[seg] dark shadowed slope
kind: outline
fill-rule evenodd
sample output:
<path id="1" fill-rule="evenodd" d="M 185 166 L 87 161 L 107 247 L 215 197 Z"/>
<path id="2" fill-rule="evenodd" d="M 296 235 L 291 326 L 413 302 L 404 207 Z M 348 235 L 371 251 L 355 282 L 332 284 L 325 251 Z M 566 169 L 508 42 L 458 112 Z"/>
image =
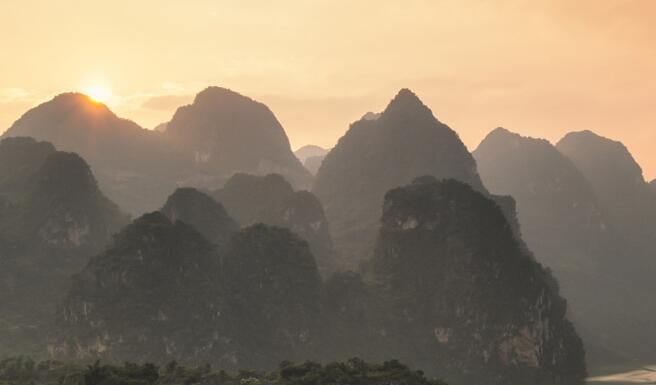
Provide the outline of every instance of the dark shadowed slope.
<path id="1" fill-rule="evenodd" d="M 329 226 L 322 206 L 318 199 L 311 193 L 307 191 L 294 191 L 291 185 L 282 176 L 275 174 L 264 176 L 257 176 L 245 174 L 235 174 L 226 184 L 223 188 L 214 193 L 215 199 L 223 204 L 229 212 L 244 226 L 260 222 L 267 224 L 288 228 L 308 242 L 322 275 L 327 276 L 335 270 L 335 256 Z"/>
<path id="2" fill-rule="evenodd" d="M 209 87 L 198 94 L 192 104 L 179 108 L 167 126 L 166 136 L 193 161 L 195 173 L 189 179 L 187 184 L 209 188 L 219 188 L 233 173 L 242 172 L 264 175 L 271 173 L 283 174 L 296 188 L 310 188 L 312 177 L 293 154 L 285 131 L 269 108 L 265 105 L 227 89 L 218 87 Z"/>
<path id="3" fill-rule="evenodd" d="M 44 354 L 44 343 L 48 322 L 54 311 L 55 304 L 63 298 L 70 275 L 84 265 L 90 256 L 102 249 L 116 231 L 127 222 L 128 218 L 119 212 L 118 208 L 101 193 L 87 164 L 76 154 L 55 152 L 51 145 L 22 139 L 4 139 L 0 145 L 0 159 L 12 158 L 13 166 L 25 172 L 19 185 L 2 171 L 0 179 L 13 186 L 12 190 L 20 198 L 12 202 L 4 200 L 0 209 L 0 305 L 2 316 L 0 334 L 3 342 L 0 352 L 1 356 L 29 353 L 38 356 Z M 18 150 L 22 154 L 37 154 L 44 149 L 51 153 L 39 162 L 34 156 L 22 160 L 7 155 Z M 0 183 L 0 191 L 7 191 L 5 184 Z"/>
<path id="4" fill-rule="evenodd" d="M 318 172 L 313 191 L 323 203 L 329 220 L 336 245 L 343 258 L 339 263 L 345 267 L 352 268 L 367 257 L 368 248 L 373 244 L 377 230 L 384 195 L 389 189 L 409 183 L 415 178 L 422 175 L 432 175 L 438 178 L 453 178 L 469 184 L 479 191 L 485 191 L 476 170 L 475 161 L 455 132 L 435 118 L 430 110 L 409 90 L 403 89 L 393 99 L 382 114 L 356 121 L 325 158 Z"/>
<path id="5" fill-rule="evenodd" d="M 95 102 L 85 95 L 74 93 L 65 93 L 28 111 L 7 130 L 3 137 L 27 136 L 53 143 L 59 150 L 76 152 L 86 159 L 94 171 L 103 190 L 124 209 L 135 214 L 157 207 L 174 188 L 174 176 L 182 165 L 182 161 L 165 142 L 164 136 L 157 132 L 146 130 L 131 121 L 119 118 L 103 104 Z"/>
<path id="6" fill-rule="evenodd" d="M 224 347 L 231 334 L 225 310 L 226 298 L 221 289 L 219 274 L 219 258 L 212 245 L 190 226 L 180 221 L 172 223 L 162 213 L 156 212 L 141 217 L 121 231 L 105 251 L 93 259 L 74 279 L 72 287 L 57 314 L 56 331 L 49 345 L 50 352 L 54 357 L 84 359 L 102 358 L 119 361 L 126 360 L 156 362 L 175 360 L 196 364 L 221 361 L 210 358 Z"/>
<path id="7" fill-rule="evenodd" d="M 168 199 L 161 211 L 173 222 L 180 220 L 194 227 L 207 239 L 216 245 L 220 246 L 225 246 L 229 240 L 239 229 L 238 223 L 232 218 L 228 214 L 221 203 L 217 202 L 209 196 L 193 188 L 179 188 Z"/>

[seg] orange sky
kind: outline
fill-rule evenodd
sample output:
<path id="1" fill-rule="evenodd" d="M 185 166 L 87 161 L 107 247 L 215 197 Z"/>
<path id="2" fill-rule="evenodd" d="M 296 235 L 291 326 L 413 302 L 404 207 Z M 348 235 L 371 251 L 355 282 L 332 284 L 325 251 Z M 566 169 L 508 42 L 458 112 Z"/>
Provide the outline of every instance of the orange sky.
<path id="1" fill-rule="evenodd" d="M 400 87 L 410 87 L 430 106 L 437 117 L 457 131 L 471 150 L 497 125 L 523 134 L 557 140 L 567 131 L 589 129 L 624 142 L 640 162 L 648 179 L 656 176 L 656 21 L 656 0 L 397 0 L 295 0 L 258 1 L 180 0 L 99 1 L 0 0 L 0 131 L 4 130 L 28 108 L 63 91 L 88 89 L 103 84 L 114 92 L 110 108 L 148 128 L 169 119 L 177 106 L 189 102 L 195 93 L 208 85 L 226 86 L 268 104 L 285 127 L 295 148 L 308 143 L 332 146 L 350 124 L 368 110 L 380 111 Z"/>

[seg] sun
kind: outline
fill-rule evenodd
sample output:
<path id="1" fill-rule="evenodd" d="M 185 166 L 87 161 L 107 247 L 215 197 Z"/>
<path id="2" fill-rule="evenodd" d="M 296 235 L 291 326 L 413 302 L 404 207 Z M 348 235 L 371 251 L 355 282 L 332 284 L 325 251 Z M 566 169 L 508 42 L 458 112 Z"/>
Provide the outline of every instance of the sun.
<path id="1" fill-rule="evenodd" d="M 100 103 L 108 104 L 111 100 L 113 96 L 111 90 L 108 86 L 102 85 L 92 85 L 84 88 L 84 93 L 88 96 L 94 101 Z"/>

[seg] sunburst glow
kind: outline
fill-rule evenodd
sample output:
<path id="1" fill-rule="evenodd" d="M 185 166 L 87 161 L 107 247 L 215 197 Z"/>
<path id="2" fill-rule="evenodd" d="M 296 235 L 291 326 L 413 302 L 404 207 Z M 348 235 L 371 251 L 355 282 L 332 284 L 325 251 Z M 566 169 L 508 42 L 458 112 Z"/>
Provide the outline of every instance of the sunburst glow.
<path id="1" fill-rule="evenodd" d="M 93 85 L 85 88 L 84 93 L 88 96 L 93 100 L 100 103 L 108 104 L 112 98 L 112 94 L 111 90 L 108 86 L 102 85 Z"/>

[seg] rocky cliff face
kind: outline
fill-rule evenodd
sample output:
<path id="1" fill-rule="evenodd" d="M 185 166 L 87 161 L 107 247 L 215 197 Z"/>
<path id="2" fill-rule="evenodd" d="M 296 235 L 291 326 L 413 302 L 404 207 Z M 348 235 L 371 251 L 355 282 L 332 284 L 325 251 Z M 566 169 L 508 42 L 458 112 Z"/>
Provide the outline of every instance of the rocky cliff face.
<path id="1" fill-rule="evenodd" d="M 220 186 L 236 172 L 246 172 L 261 175 L 276 173 L 283 175 L 297 188 L 309 188 L 312 178 L 292 152 L 285 131 L 268 107 L 263 104 L 224 88 L 216 87 L 209 87 L 197 95 L 193 104 L 179 108 L 167 126 L 166 136 L 194 162 L 194 175 L 187 180 L 186 184 L 215 189 Z"/>
<path id="2" fill-rule="evenodd" d="M 164 206 L 160 211 L 166 215 L 172 222 L 181 221 L 193 226 L 198 231 L 208 240 L 220 247 L 225 246 L 233 235 L 239 230 L 239 226 L 235 220 L 230 217 L 222 205 L 209 196 L 193 188 L 179 188 L 168 199 Z"/>
<path id="3" fill-rule="evenodd" d="M 133 213 L 138 213 L 155 208 L 157 203 L 163 201 L 168 193 L 174 189 L 176 180 L 184 166 L 183 159 L 177 155 L 166 142 L 164 136 L 158 132 L 146 130 L 131 121 L 119 118 L 103 104 L 95 102 L 85 95 L 74 93 L 65 93 L 28 111 L 5 132 L 3 137 L 27 136 L 50 142 L 60 150 L 78 153 L 88 161 L 97 177 L 103 191 L 123 208 Z"/>
<path id="4" fill-rule="evenodd" d="M 485 191 L 477 172 L 475 161 L 455 132 L 435 118 L 430 110 L 409 90 L 403 89 L 393 99 L 382 114 L 355 122 L 325 158 L 318 172 L 313 190 L 324 205 L 336 246 L 342 257 L 339 264 L 347 268 L 353 268 L 368 257 L 368 248 L 374 243 L 384 195 L 388 190 L 409 183 L 415 178 L 422 175 L 432 175 L 438 178 L 453 178 L 469 184 L 479 191 Z"/>
<path id="5" fill-rule="evenodd" d="M 41 343 L 45 338 L 48 322 L 54 310 L 55 304 L 63 298 L 71 274 L 81 268 L 92 253 L 98 252 L 128 219 L 100 192 L 87 164 L 76 154 L 56 152 L 52 146 L 29 139 L 4 139 L 0 145 L 0 159 L 11 159 L 15 168 L 24 172 L 19 178 L 6 178 L 3 172 L 0 190 L 12 192 L 8 195 L 19 199 L 12 202 L 6 199 L 0 199 L 0 264 L 0 302 L 4 321 L 0 330 L 3 342 L 0 355 L 25 353 L 37 356 L 43 354 Z M 10 157 L 11 152 L 25 155 L 24 159 Z M 41 151 L 49 153 L 46 157 Z"/>
<path id="6" fill-rule="evenodd" d="M 388 302 L 390 313 L 386 343 L 397 356 L 427 370 L 447 377 L 453 383 L 486 384 L 531 383 L 581 383 L 585 375 L 584 355 L 581 341 L 565 316 L 566 306 L 551 275 L 522 250 L 501 210 L 494 202 L 465 184 L 452 180 L 438 182 L 434 177 L 423 177 L 405 187 L 392 190 L 386 195 L 380 232 L 374 257 L 369 267 L 369 275 Z"/>
<path id="7" fill-rule="evenodd" d="M 274 174 L 263 176 L 257 176 L 245 174 L 236 174 L 228 181 L 224 187 L 214 193 L 214 198 L 225 206 L 229 213 L 237 219 L 244 226 L 256 223 L 263 223 L 288 228 L 308 242 L 321 273 L 326 276 L 335 270 L 334 252 L 328 223 L 325 217 L 322 205 L 312 193 L 305 191 L 294 191 L 292 187 L 282 176 Z"/>
<path id="8" fill-rule="evenodd" d="M 94 258 L 75 278 L 71 289 L 58 313 L 57 330 L 49 346 L 50 353 L 54 356 L 81 359 L 106 358 L 106 359 L 157 362 L 174 359 L 183 362 L 204 363 L 210 359 L 219 347 L 228 344 L 230 335 L 224 301 L 225 297 L 219 284 L 219 259 L 212 245 L 190 226 L 180 221 L 173 223 L 161 213 L 155 212 L 141 217 L 119 233 L 112 244 L 101 254 Z"/>

